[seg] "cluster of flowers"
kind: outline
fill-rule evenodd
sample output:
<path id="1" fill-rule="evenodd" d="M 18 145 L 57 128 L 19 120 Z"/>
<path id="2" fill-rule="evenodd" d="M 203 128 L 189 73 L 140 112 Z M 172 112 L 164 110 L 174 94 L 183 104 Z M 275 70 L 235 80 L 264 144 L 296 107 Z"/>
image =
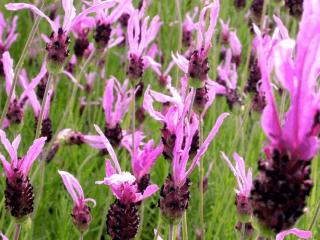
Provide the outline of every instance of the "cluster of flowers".
<path id="1" fill-rule="evenodd" d="M 155 41 L 162 25 L 159 16 L 145 17 L 149 2 L 143 0 L 137 9 L 130 0 L 100 0 L 86 1 L 81 12 L 77 14 L 72 0 L 61 0 L 65 14 L 62 26 L 55 10 L 50 18 L 34 5 L 25 3 L 10 3 L 5 5 L 6 9 L 12 11 L 27 9 L 48 21 L 52 29 L 51 36 L 41 35 L 46 44 L 46 57 L 37 76 L 29 82 L 27 70 L 14 71 L 14 65 L 9 53 L 10 46 L 18 36 L 15 32 L 18 18 L 14 17 L 10 25 L 0 14 L 0 36 L 6 33 L 4 42 L 0 37 L 0 74 L 5 80 L 5 89 L 8 96 L 4 117 L 1 121 L 0 140 L 10 158 L 10 162 L 0 153 L 0 158 L 6 175 L 5 205 L 10 214 L 20 222 L 28 218 L 34 209 L 34 195 L 32 185 L 28 175 L 33 164 L 38 158 L 42 161 L 51 161 L 61 145 L 86 144 L 111 156 L 105 163 L 106 178 L 95 183 L 108 185 L 116 198 L 106 217 L 107 233 L 113 239 L 135 239 L 140 224 L 139 207 L 144 200 L 157 192 L 160 188 L 151 182 L 150 170 L 161 154 L 171 164 L 172 168 L 161 188 L 158 204 L 163 218 L 171 225 L 179 224 L 188 207 L 190 196 L 190 175 L 200 162 L 229 113 L 221 113 L 206 138 L 202 140 L 201 132 L 206 114 L 216 96 L 224 96 L 231 111 L 246 95 L 240 95 L 237 83 L 242 47 L 236 32 L 229 27 L 229 21 L 220 20 L 221 25 L 220 38 L 221 46 L 220 63 L 217 69 L 218 77 L 214 80 L 209 77 L 209 55 L 213 47 L 213 37 L 216 30 L 220 8 L 219 0 L 204 5 L 202 9 L 195 8 L 192 14 L 187 14 L 182 26 L 183 53 L 172 54 L 172 60 L 164 71 L 160 51 Z M 320 41 L 318 30 L 320 26 L 320 8 L 316 0 L 305 0 L 303 5 L 298 1 L 285 1 L 285 5 L 290 9 L 290 14 L 301 17 L 299 33 L 296 40 L 290 38 L 287 29 L 278 17 L 274 16 L 275 28 L 271 37 L 270 30 L 257 25 L 271 21 L 263 17 L 263 1 L 254 0 L 250 9 L 252 28 L 255 35 L 250 60 L 250 71 L 246 92 L 254 92 L 253 109 L 262 112 L 261 125 L 269 141 L 264 150 L 265 158 L 258 161 L 258 174 L 254 182 L 251 169 L 246 173 L 244 160 L 235 152 L 234 157 L 237 165 L 233 166 L 223 151 L 222 156 L 236 177 L 238 185 L 235 203 L 240 218 L 235 228 L 250 238 L 256 229 L 265 238 L 278 234 L 275 239 L 280 240 L 290 233 L 304 239 L 311 238 L 311 232 L 292 228 L 303 213 L 313 184 L 311 178 L 311 161 L 318 149 L 319 121 L 319 94 L 317 90 L 317 80 L 320 64 L 318 60 Z M 102 105 L 105 115 L 104 131 L 94 124 L 97 134 L 92 135 L 71 129 L 65 129 L 55 132 L 50 117 L 50 107 L 53 103 L 57 84 L 52 78 L 58 79 L 59 74 L 64 74 L 87 96 L 93 93 L 94 81 L 107 78 L 102 99 L 91 101 L 81 97 L 80 114 L 90 105 Z M 73 175 L 65 171 L 58 171 L 74 203 L 71 216 L 74 224 L 82 236 L 89 228 L 92 217 L 88 202 L 97 203 L 93 198 L 85 198 L 81 185 Z M 21 139 L 20 134 L 10 143 L 4 130 L 13 125 L 23 123 L 24 109 L 30 105 L 34 112 L 36 138 L 24 157 L 18 157 L 18 149 Z M 113 76 L 105 77 L 104 58 L 107 51 L 115 46 L 122 47 L 128 45 L 126 58 L 121 60 L 128 62 L 126 72 L 127 79 L 122 82 Z M 132 129 L 122 129 L 122 123 L 132 102 L 133 118 L 141 124 L 148 114 L 162 125 L 160 142 L 157 146 L 153 139 L 144 142 L 146 136 L 142 129 L 135 130 L 135 120 Z M 290 93 L 290 105 L 284 120 L 280 120 L 272 89 L 274 84 Z M 165 92 L 156 92 L 150 85 L 145 88 L 143 76 L 148 67 L 156 74 Z M 121 169 L 114 148 L 124 148 L 130 153 L 132 173 Z M 182 76 L 173 87 L 170 72 L 175 65 L 182 71 Z M 85 73 L 86 62 L 94 59 L 97 63 L 95 73 Z M 74 54 L 68 61 L 71 32 L 75 37 Z M 246 1 L 234 1 L 237 8 L 244 8 Z M 135 108 L 135 100 L 143 96 L 142 106 Z M 23 91 L 18 98 L 15 90 L 18 82 Z M 272 82 L 270 76 L 274 70 L 277 81 Z M 89 35 L 92 31 L 95 44 L 91 43 Z M 86 83 L 81 83 L 81 74 L 85 74 Z M 39 53 L 32 51 L 31 56 L 36 57 Z M 159 104 L 163 106 L 161 112 L 156 108 Z M 82 62 L 84 68 L 76 69 Z M 49 149 L 44 151 L 46 142 Z"/>

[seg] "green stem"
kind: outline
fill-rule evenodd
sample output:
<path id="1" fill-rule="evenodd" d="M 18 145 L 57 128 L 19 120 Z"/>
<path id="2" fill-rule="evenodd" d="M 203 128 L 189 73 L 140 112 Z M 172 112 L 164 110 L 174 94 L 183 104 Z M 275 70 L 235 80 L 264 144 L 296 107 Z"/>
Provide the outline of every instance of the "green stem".
<path id="1" fill-rule="evenodd" d="M 41 106 L 41 109 L 37 124 L 35 139 L 39 138 L 41 134 L 42 125 L 44 112 L 49 90 L 53 76 L 50 72 L 49 74 L 48 81 L 47 81 L 44 95 Z"/>
<path id="2" fill-rule="evenodd" d="M 265 15 L 266 15 L 268 2 L 270 0 L 264 0 L 263 5 L 262 13 L 260 21 L 260 30 L 263 30 L 264 19 Z"/>
<path id="3" fill-rule="evenodd" d="M 161 217 L 159 222 L 158 220 L 158 222 L 156 232 L 153 240 L 157 240 L 159 235 L 159 231 L 161 222 Z"/>
<path id="4" fill-rule="evenodd" d="M 81 232 L 79 240 L 83 240 L 84 238 L 84 236 Z"/>
<path id="5" fill-rule="evenodd" d="M 245 223 L 243 223 L 241 222 L 242 225 L 241 225 L 240 240 L 245 240 Z"/>
<path id="6" fill-rule="evenodd" d="M 316 211 L 313 217 L 310 225 L 308 229 L 309 230 L 311 230 L 316 222 L 317 219 L 320 211 L 320 202 L 319 200 L 317 206 Z"/>
<path id="7" fill-rule="evenodd" d="M 16 229 L 14 237 L 14 240 L 18 240 L 21 232 L 21 224 L 17 223 L 16 225 Z"/>
<path id="8" fill-rule="evenodd" d="M 26 43 L 23 49 L 20 57 L 14 71 L 14 77 L 12 85 L 7 99 L 6 100 L 5 104 L 0 120 L 0 128 L 2 128 L 3 122 L 8 111 L 9 107 L 10 101 L 14 92 L 20 73 L 22 67 L 26 56 L 29 49 L 29 47 L 35 36 L 41 17 L 37 16 L 31 30 Z M 44 4 L 45 1 L 43 0 L 41 5 L 40 10 L 43 10 Z"/>
<path id="9" fill-rule="evenodd" d="M 182 45 L 182 20 L 181 9 L 180 2 L 179 0 L 175 0 L 177 16 L 178 17 L 179 29 L 178 43 L 178 47 L 177 51 L 180 52 Z M 180 72 L 178 68 L 177 67 L 176 74 L 176 88 L 178 88 L 179 84 L 179 76 Z"/>
<path id="10" fill-rule="evenodd" d="M 183 216 L 182 230 L 183 232 L 183 240 L 188 240 L 188 234 L 187 219 L 187 212 L 186 210 Z"/>
<path id="11" fill-rule="evenodd" d="M 200 159 L 199 179 L 200 197 L 199 204 L 199 208 L 200 222 L 202 230 L 202 233 L 205 234 L 204 214 L 204 188 L 203 184 L 204 180 L 204 170 L 203 161 L 204 160 Z M 203 122 L 201 118 L 200 120 L 200 127 L 199 125 L 200 131 L 200 137 L 199 135 L 200 141 L 200 146 L 202 145 L 203 141 Z"/>
<path id="12" fill-rule="evenodd" d="M 143 229 L 144 215 L 144 207 L 145 209 L 144 204 L 142 201 L 140 212 L 140 222 L 138 232 L 136 238 L 137 240 L 141 239 L 142 229 Z"/>
<path id="13" fill-rule="evenodd" d="M 169 240 L 174 240 L 174 226 L 175 225 L 171 224 L 169 226 Z"/>

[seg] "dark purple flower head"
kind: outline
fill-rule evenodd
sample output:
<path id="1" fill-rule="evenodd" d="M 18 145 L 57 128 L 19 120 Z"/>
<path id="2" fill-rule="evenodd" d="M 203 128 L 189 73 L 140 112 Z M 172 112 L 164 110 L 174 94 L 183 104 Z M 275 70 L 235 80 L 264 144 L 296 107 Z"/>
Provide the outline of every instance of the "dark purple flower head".
<path id="1" fill-rule="evenodd" d="M 127 35 L 129 47 L 128 56 L 129 63 L 128 65 L 127 74 L 130 80 L 134 80 L 135 81 L 141 78 L 143 74 L 146 65 L 154 65 L 155 63 L 153 59 L 144 55 L 150 43 L 155 39 L 157 34 L 159 31 L 161 24 L 159 16 L 154 16 L 149 25 L 149 17 L 142 19 L 141 15 L 141 11 L 136 10 L 131 13 L 127 29 Z"/>
<path id="2" fill-rule="evenodd" d="M 89 227 L 91 220 L 91 212 L 90 208 L 87 204 L 87 202 L 91 202 L 95 205 L 96 205 L 96 201 L 94 199 L 90 198 L 86 198 L 85 199 L 83 190 L 79 182 L 74 176 L 67 172 L 63 171 L 58 171 L 63 181 L 66 188 L 73 200 L 74 204 L 73 210 L 71 215 L 73 219 L 73 222 L 77 229 L 82 233 L 87 231 Z"/>
<path id="3" fill-rule="evenodd" d="M 39 74 L 34 78 L 32 83 L 28 84 L 28 83 L 23 81 L 25 74 L 24 70 L 20 76 L 20 82 L 24 90 L 20 96 L 20 97 L 17 96 L 15 90 L 14 91 L 11 100 L 10 98 L 9 108 L 4 122 L 2 128 L 6 128 L 12 124 L 18 124 L 22 121 L 24 113 L 24 108 L 28 99 L 30 103 L 29 95 L 33 93 L 33 90 L 36 85 L 44 76 L 46 72 L 45 65 L 43 65 L 41 69 Z M 13 64 L 13 60 L 10 56 L 9 52 L 5 52 L 3 55 L 3 64 L 5 76 L 5 89 L 8 96 L 10 92 L 12 85 L 14 77 Z"/>
<path id="4" fill-rule="evenodd" d="M 302 214 L 313 184 L 310 175 L 311 170 L 310 166 L 312 158 L 316 155 L 319 146 L 317 138 L 313 131 L 315 118 L 319 107 L 318 102 L 318 92 L 317 81 L 319 73 L 319 61 L 316 60 L 318 55 L 319 41 L 318 31 L 320 26 L 320 9 L 317 1 L 305 0 L 304 5 L 304 11 L 296 41 L 288 38 L 281 39 L 274 44 L 266 44 L 266 40 L 255 25 L 255 31 L 257 35 L 256 45 L 257 47 L 258 61 L 262 77 L 262 83 L 261 90 L 265 92 L 266 104 L 262 115 L 261 124 L 263 129 L 269 140 L 268 144 L 265 149 L 266 159 L 259 162 L 259 173 L 256 179 L 250 196 L 254 214 L 263 226 L 277 233 L 285 229 L 292 227 Z M 274 65 L 276 79 L 290 95 L 290 104 L 284 120 L 280 120 L 272 87 L 270 77 Z M 283 34 L 288 32 L 281 25 Z M 272 45 L 273 53 L 268 49 Z"/>
<path id="5" fill-rule="evenodd" d="M 33 203 L 34 197 L 33 192 L 33 188 L 28 177 L 28 175 L 33 163 L 34 163 L 41 152 L 45 143 L 46 139 L 45 137 L 40 138 L 35 140 L 32 145 L 29 149 L 25 156 L 18 158 L 18 148 L 21 140 L 21 136 L 19 135 L 14 139 L 12 143 L 8 140 L 4 131 L 0 130 L 0 139 L 5 149 L 8 153 L 11 160 L 9 163 L 4 156 L 0 153 L 0 159 L 2 163 L 5 173 L 6 179 L 5 200 L 5 204 L 6 208 L 10 213 L 14 217 L 18 220 L 22 220 L 26 217 L 33 212 Z"/>

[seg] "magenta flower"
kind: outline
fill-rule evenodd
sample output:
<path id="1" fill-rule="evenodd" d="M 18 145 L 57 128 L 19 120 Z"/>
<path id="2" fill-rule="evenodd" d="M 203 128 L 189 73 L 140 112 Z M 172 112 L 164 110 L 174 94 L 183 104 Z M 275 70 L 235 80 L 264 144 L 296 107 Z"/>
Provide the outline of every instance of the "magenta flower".
<path id="1" fill-rule="evenodd" d="M 220 6 L 219 0 L 216 0 L 215 2 L 208 5 L 203 8 L 200 13 L 199 21 L 196 25 L 197 35 L 197 42 L 196 49 L 192 52 L 188 58 L 183 56 L 178 53 L 176 55 L 172 54 L 173 59 L 177 65 L 187 76 L 191 78 L 191 85 L 197 88 L 201 88 L 204 87 L 205 81 L 208 80 L 208 73 L 210 69 L 208 59 L 208 54 L 211 47 L 211 42 L 212 38 L 215 28 L 219 12 Z M 207 30 L 206 28 L 206 21 L 205 17 L 208 10 L 210 10 L 210 20 L 209 25 Z"/>
<path id="2" fill-rule="evenodd" d="M 233 165 L 229 159 L 225 154 L 224 152 L 221 152 L 223 158 L 226 162 L 236 178 L 238 186 L 238 189 L 235 190 L 236 194 L 236 199 L 235 203 L 239 214 L 243 216 L 244 215 L 246 215 L 251 216 L 251 212 L 252 212 L 251 206 L 249 202 L 249 198 L 252 186 L 252 171 L 250 167 L 247 172 L 246 174 L 244 159 L 236 153 L 233 154 L 233 157 L 236 163 L 234 167 Z"/>
<path id="3" fill-rule="evenodd" d="M 89 56 L 91 52 L 89 40 L 88 37 L 90 30 L 94 28 L 95 23 L 95 19 L 93 17 L 89 17 L 85 16 L 75 24 L 72 26 L 71 30 L 75 36 L 76 40 L 75 39 L 74 51 L 75 55 L 79 58 L 81 58 L 84 56 Z"/>
<path id="4" fill-rule="evenodd" d="M 292 229 L 280 232 L 278 235 L 277 233 L 276 240 L 283 240 L 286 236 L 291 234 L 303 239 L 308 239 L 312 237 L 312 233 L 313 232 L 309 231 L 300 230 L 296 228 L 292 228 Z"/>
<path id="5" fill-rule="evenodd" d="M 122 172 L 118 161 L 115 153 L 110 143 L 98 126 L 94 125 L 97 131 L 102 139 L 103 143 L 111 156 L 112 162 L 109 160 L 106 161 L 106 178 L 102 181 L 97 181 L 96 184 L 104 184 L 109 185 L 117 199 L 118 199 L 123 203 L 135 203 L 139 202 L 148 197 L 154 194 L 158 189 L 157 185 L 153 184 L 148 186 L 142 195 L 142 193 L 138 191 L 138 187 L 136 183 L 136 179 L 131 173 L 127 172 Z"/>
<path id="6" fill-rule="evenodd" d="M 87 202 L 91 202 L 95 205 L 96 205 L 96 201 L 94 199 L 90 198 L 86 198 L 85 199 L 83 190 L 79 182 L 74 176 L 67 172 L 63 171 L 58 171 L 62 179 L 67 190 L 74 202 L 74 205 L 71 216 L 72 216 L 74 225 L 76 226 L 78 230 L 82 233 L 88 230 L 91 220 L 91 211 L 89 206 L 87 206 Z"/>
<path id="7" fill-rule="evenodd" d="M 176 138 L 173 151 L 172 170 L 172 175 L 169 175 L 165 183 L 161 189 L 159 204 L 162 215 L 171 223 L 174 224 L 178 222 L 187 209 L 190 196 L 190 181 L 189 176 L 199 162 L 201 158 L 208 148 L 209 145 L 217 133 L 224 120 L 229 115 L 227 112 L 220 115 L 215 125 L 204 142 L 200 147 L 195 156 L 187 168 L 190 156 L 190 150 L 192 146 L 193 139 L 198 130 L 199 124 L 196 118 L 195 118 L 190 121 L 186 118 L 191 102 L 192 90 L 187 97 L 184 110 L 180 118 L 179 119 L 176 131 Z"/>
<path id="8" fill-rule="evenodd" d="M 221 36 L 222 43 L 227 44 L 229 43 L 229 39 L 230 29 L 229 25 L 230 23 L 230 19 L 227 20 L 227 22 L 225 22 L 221 19 L 220 18 L 221 32 L 220 34 Z"/>
<path id="9" fill-rule="evenodd" d="M 0 130 L 0 140 L 6 150 L 11 158 L 11 162 L 9 163 L 4 156 L 0 153 L 0 159 L 4 168 L 6 177 L 5 202 L 6 209 L 9 211 L 12 216 L 18 219 L 23 219 L 27 216 L 33 212 L 33 200 L 34 202 L 33 188 L 28 177 L 28 174 L 33 164 L 41 152 L 45 143 L 46 139 L 45 137 L 40 138 L 35 140 L 24 157 L 18 157 L 18 148 L 21 140 L 21 136 L 19 135 L 14 139 L 12 143 L 8 140 L 4 131 Z"/>
<path id="10" fill-rule="evenodd" d="M 17 152 L 21 139 L 20 135 L 17 136 L 12 143 L 8 140 L 4 131 L 0 130 L 0 139 L 11 159 L 11 163 L 8 162 L 3 155 L 0 155 L 1 161 L 3 165 L 5 172 L 7 178 L 11 180 L 18 173 L 22 175 L 22 177 L 26 178 L 33 163 L 41 152 L 45 142 L 47 138 L 43 137 L 35 140 L 33 144 L 29 149 L 27 153 L 24 157 L 19 158 Z"/>
<path id="11" fill-rule="evenodd" d="M 304 13 L 301 20 L 297 40 L 287 39 L 278 42 L 275 48 L 275 55 L 278 59 L 273 63 L 268 56 L 264 46 L 262 37 L 256 26 L 258 61 L 262 76 L 262 90 L 265 94 L 267 104 L 262 114 L 261 125 L 269 141 L 265 149 L 266 159 L 259 161 L 259 174 L 254 182 L 253 188 L 250 196 L 254 214 L 263 226 L 272 230 L 277 233 L 283 230 L 291 228 L 302 214 L 313 185 L 311 178 L 311 161 L 318 149 L 317 130 L 319 113 L 317 81 L 320 67 L 318 59 L 319 40 L 318 31 L 320 24 L 320 9 L 317 1 L 304 0 Z M 274 96 L 272 90 L 270 76 L 275 65 L 276 76 L 290 95 L 290 104 L 284 119 L 280 120 Z M 271 198 L 276 194 L 278 198 Z"/>
<path id="12" fill-rule="evenodd" d="M 128 110 L 132 99 L 132 93 L 131 89 L 127 89 L 129 81 L 126 79 L 122 86 L 115 77 L 112 77 L 107 81 L 103 98 L 103 107 L 105 114 L 106 126 L 111 129 L 116 127 L 121 121 Z M 114 92 L 117 94 L 115 99 Z"/>
<path id="13" fill-rule="evenodd" d="M 184 45 L 185 46 L 189 48 L 194 46 L 193 36 L 193 32 L 197 29 L 197 26 L 195 22 L 194 21 L 195 17 L 197 16 L 199 11 L 198 7 L 195 7 L 193 11 L 193 14 L 191 15 L 188 13 L 186 14 L 185 19 L 183 22 L 182 27 L 183 34 L 182 35 L 182 42 Z"/>
<path id="14" fill-rule="evenodd" d="M 103 48 L 103 49 L 107 47 L 110 48 L 119 44 L 123 41 L 124 37 L 120 35 L 120 36 L 117 37 L 116 31 L 111 28 L 111 25 L 117 21 L 122 15 L 123 11 L 125 11 L 128 5 L 130 6 L 132 5 L 131 0 L 121 0 L 117 6 L 109 13 L 102 9 L 98 11 L 97 10 L 96 23 L 96 27 L 94 35 L 94 38 L 97 44 L 98 48 Z M 93 6 L 102 2 L 101 0 L 93 0 Z"/>
<path id="15" fill-rule="evenodd" d="M 62 4 L 65 12 L 64 20 L 62 25 L 58 24 L 57 22 L 53 21 L 35 6 L 31 4 L 25 3 L 10 3 L 5 5 L 6 8 L 11 11 L 15 11 L 23 9 L 29 9 L 41 17 L 47 20 L 51 27 L 53 32 L 50 37 L 50 41 L 47 45 L 46 49 L 48 53 L 48 70 L 49 70 L 55 73 L 60 71 L 69 53 L 68 47 L 69 43 L 69 39 L 68 35 L 74 25 L 75 26 L 77 24 L 85 17 L 89 14 L 103 9 L 112 7 L 116 3 L 112 0 L 108 0 L 98 4 L 92 6 L 84 10 L 76 16 L 76 10 L 73 4 L 73 0 L 62 0 Z"/>
<path id="16" fill-rule="evenodd" d="M 142 143 L 143 135 L 139 135 L 141 136 L 135 137 L 135 148 L 133 152 L 131 149 L 130 153 L 132 158 L 131 163 L 133 175 L 135 176 L 138 185 L 138 189 L 142 192 L 147 188 L 150 182 L 150 176 L 149 171 L 153 166 L 155 162 L 162 153 L 163 149 L 163 145 L 162 143 L 155 147 L 154 145 L 154 141 L 150 140 L 145 144 Z"/>
<path id="17" fill-rule="evenodd" d="M 161 23 L 158 16 L 153 17 L 149 25 L 149 17 L 142 19 L 140 12 L 136 10 L 132 12 L 130 18 L 128 22 L 127 32 L 127 36 L 129 48 L 128 54 L 129 64 L 127 73 L 129 78 L 133 80 L 141 78 L 143 74 L 145 64 L 149 64 L 152 65 L 156 64 L 150 57 L 146 57 L 144 54 L 147 49 L 149 45 L 156 37 L 160 29 Z"/>
<path id="18" fill-rule="evenodd" d="M 127 89 L 129 81 L 127 80 L 121 85 L 115 77 L 112 77 L 107 81 L 103 98 L 103 107 L 105 114 L 106 125 L 105 130 L 106 137 L 110 140 L 113 146 L 118 146 L 121 142 L 123 137 L 121 128 L 120 124 L 124 116 L 128 110 L 133 97 L 132 94 L 132 90 Z M 117 94 L 115 99 L 114 92 Z"/>
<path id="19" fill-rule="evenodd" d="M 138 187 L 137 180 L 131 173 L 122 171 L 115 153 L 110 143 L 98 126 L 94 125 L 111 157 L 112 161 L 108 160 L 106 162 L 106 176 L 103 181 L 97 181 L 96 184 L 105 184 L 110 187 L 117 200 L 111 205 L 107 215 L 107 230 L 109 235 L 114 239 L 133 239 L 138 231 L 139 223 L 139 216 L 137 206 L 141 201 L 158 191 L 158 186 L 154 184 L 147 186 L 143 193 L 139 191 Z M 118 221 L 119 217 L 124 221 Z"/>
<path id="20" fill-rule="evenodd" d="M 3 53 L 9 50 L 10 46 L 15 42 L 18 34 L 16 33 L 15 33 L 17 21 L 18 17 L 14 17 L 10 26 L 4 18 L 3 14 L 0 11 L 0 75 L 4 75 L 3 65 L 2 58 Z M 3 39 L 4 37 L 4 32 L 5 34 L 5 40 Z"/>
<path id="21" fill-rule="evenodd" d="M 18 17 L 15 16 L 10 24 L 5 20 L 3 15 L 0 11 L 0 52 L 1 54 L 9 50 L 10 46 L 15 42 L 18 35 L 15 31 L 16 29 Z M 4 37 L 4 32 L 5 34 L 5 40 L 3 39 Z"/>
<path id="22" fill-rule="evenodd" d="M 25 89 L 22 93 L 19 98 L 16 94 L 15 89 L 14 91 L 11 99 L 10 100 L 8 112 L 6 116 L 6 118 L 3 124 L 2 128 L 6 128 L 7 127 L 11 124 L 19 124 L 21 123 L 23 118 L 24 112 L 25 103 L 27 102 L 29 94 L 33 92 L 34 84 L 30 84 L 30 86 L 25 86 L 24 85 Z M 5 76 L 5 89 L 8 97 L 12 86 L 14 76 L 13 65 L 13 60 L 10 56 L 9 52 L 5 52 L 3 55 L 3 64 Z M 46 73 L 45 69 L 42 68 L 39 74 L 35 77 L 34 82 L 37 82 L 41 80 L 45 74 Z"/>

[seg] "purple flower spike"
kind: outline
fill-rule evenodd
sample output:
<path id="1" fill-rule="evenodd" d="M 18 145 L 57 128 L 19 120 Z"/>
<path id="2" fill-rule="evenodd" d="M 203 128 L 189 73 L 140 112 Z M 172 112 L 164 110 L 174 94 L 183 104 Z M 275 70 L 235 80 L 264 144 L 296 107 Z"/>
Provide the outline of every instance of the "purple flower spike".
<path id="1" fill-rule="evenodd" d="M 241 216 L 246 215 L 250 218 L 252 211 L 251 206 L 249 200 L 250 193 L 252 186 L 252 170 L 250 169 L 249 168 L 246 174 L 245 168 L 245 164 L 243 158 L 241 157 L 236 153 L 233 154 L 233 157 L 236 163 L 234 167 L 229 159 L 225 154 L 226 153 L 221 152 L 223 158 L 227 163 L 231 171 L 232 171 L 236 178 L 238 186 L 238 189 L 235 190 L 236 194 L 236 201 L 235 201 L 238 212 Z"/>
<path id="2" fill-rule="evenodd" d="M 62 0 L 62 5 L 64 9 L 65 14 L 62 25 L 54 21 L 53 21 L 34 5 L 25 3 L 10 3 L 5 5 L 6 8 L 11 11 L 16 11 L 24 9 L 29 9 L 39 16 L 44 18 L 50 25 L 53 31 L 50 37 L 50 41 L 51 42 L 47 43 L 46 49 L 48 53 L 48 70 L 54 73 L 59 73 L 63 66 L 69 53 L 68 47 L 70 39 L 68 35 L 72 28 L 85 18 L 89 14 L 101 10 L 112 7 L 116 2 L 112 0 L 108 0 L 94 5 L 84 10 L 76 16 L 76 10 L 73 4 L 73 0 Z"/>
<path id="3" fill-rule="evenodd" d="M 33 89 L 36 84 L 44 75 L 46 70 L 43 67 L 38 75 L 29 86 L 26 86 L 27 84 L 23 82 L 21 84 L 24 88 L 25 89 L 19 98 L 17 96 L 15 91 L 14 91 L 11 99 L 10 100 L 8 112 L 6 116 L 7 120 L 6 118 L 5 124 L 1 127 L 4 128 L 10 126 L 10 124 L 20 124 L 22 121 L 24 113 L 24 108 L 30 94 L 32 94 Z M 5 76 L 5 89 L 8 96 L 9 96 L 10 91 L 13 81 L 14 76 L 13 65 L 13 61 L 8 51 L 3 54 L 3 64 Z M 22 75 L 20 76 L 23 76 L 23 72 Z"/>
<path id="4" fill-rule="evenodd" d="M 74 176 L 67 172 L 63 171 L 58 171 L 61 177 L 68 192 L 72 198 L 74 202 L 74 206 L 71 215 L 73 219 L 73 222 L 77 229 L 82 233 L 88 230 L 91 220 L 91 210 L 89 206 L 88 207 L 87 202 L 92 202 L 95 208 L 96 202 L 94 199 L 90 198 L 86 198 L 84 197 L 84 193 L 80 184 L 76 178 Z"/>
<path id="5" fill-rule="evenodd" d="M 129 63 L 127 74 L 130 80 L 136 80 L 141 78 L 143 74 L 144 69 L 144 65 L 149 64 L 154 65 L 153 60 L 143 55 L 144 54 L 149 45 L 156 37 L 160 29 L 161 24 L 159 16 L 154 16 L 149 25 L 149 16 L 141 20 L 141 15 L 139 11 L 135 10 L 131 15 L 128 24 L 127 31 L 127 35 L 129 47 L 128 55 Z"/>
<path id="6" fill-rule="evenodd" d="M 292 228 L 292 229 L 280 232 L 278 235 L 277 233 L 276 240 L 284 240 L 284 239 L 286 236 L 291 234 L 303 239 L 308 239 L 312 237 L 312 233 L 313 232 L 309 231 L 300 230 L 296 228 Z"/>
<path id="7" fill-rule="evenodd" d="M 187 165 L 190 157 L 189 152 L 192 146 L 193 138 L 198 131 L 199 123 L 195 118 L 190 121 L 190 123 L 186 117 L 191 103 L 192 90 L 187 97 L 183 112 L 178 122 L 176 133 L 175 145 L 173 151 L 172 171 L 172 175 L 169 175 L 161 189 L 159 203 L 160 210 L 165 220 L 172 224 L 178 223 L 186 210 L 187 210 L 190 196 L 190 192 L 189 188 L 191 183 L 189 178 L 188 178 L 200 160 L 203 155 L 207 150 L 211 142 L 217 133 L 224 120 L 229 115 L 227 112 L 220 115 L 213 128 L 202 145 L 200 147 L 188 168 Z"/>
<path id="8" fill-rule="evenodd" d="M 262 80 L 261 90 L 265 92 L 266 104 L 262 115 L 261 124 L 269 142 L 265 149 L 266 159 L 259 161 L 259 174 L 254 182 L 250 197 L 254 215 L 264 227 L 277 233 L 292 227 L 303 213 L 313 185 L 311 178 L 311 162 L 319 147 L 317 136 L 319 132 L 319 112 L 317 80 L 319 75 L 320 64 L 318 60 L 320 43 L 318 31 L 320 27 L 320 10 L 318 2 L 313 0 L 304 0 L 304 12 L 300 23 L 300 27 L 296 42 L 292 39 L 284 39 L 279 41 L 274 48 L 275 62 L 270 61 L 269 50 L 258 28 L 254 26 L 257 37 L 257 47 L 258 61 L 261 72 Z M 285 118 L 280 120 L 275 99 L 272 90 L 270 76 L 274 65 L 277 79 L 290 94 L 290 104 L 288 110 L 285 114 Z"/>
<path id="9" fill-rule="evenodd" d="M 123 138 L 123 133 L 120 124 L 124 116 L 128 110 L 133 97 L 132 94 L 132 90 L 130 89 L 127 90 L 129 81 L 127 79 L 122 86 L 115 77 L 112 77 L 107 81 L 103 98 L 103 107 L 105 114 L 106 125 L 105 128 L 105 133 L 106 137 L 110 140 L 113 146 L 115 147 L 120 145 Z M 114 93 L 116 93 L 116 97 L 115 99 Z"/>
<path id="10" fill-rule="evenodd" d="M 105 10 L 101 10 L 97 12 L 96 21 L 96 27 L 94 35 L 95 42 L 97 43 L 97 47 L 103 49 L 107 47 L 111 48 L 112 47 L 121 43 L 124 39 L 125 38 L 121 35 L 115 38 L 116 35 L 114 31 L 112 30 L 111 25 L 119 19 L 128 6 L 132 6 L 131 0 L 123 0 L 118 2 L 120 3 L 108 14 Z M 93 0 L 93 4 L 101 3 L 103 1 L 97 0 Z"/>
<path id="11" fill-rule="evenodd" d="M 110 207 L 107 216 L 107 230 L 109 235 L 114 239 L 133 239 L 138 231 L 139 221 L 139 215 L 137 205 L 143 200 L 151 196 L 158 190 L 158 186 L 154 184 L 150 185 L 142 192 L 139 191 L 136 179 L 131 173 L 122 171 L 115 153 L 109 141 L 99 127 L 94 125 L 111 157 L 112 161 L 108 160 L 106 162 L 106 178 L 102 181 L 97 181 L 96 184 L 105 184 L 109 186 L 117 199 Z M 123 220 L 119 221 L 119 217 Z"/>
<path id="12" fill-rule="evenodd" d="M 0 130 L 0 140 L 4 147 L 8 153 L 11 159 L 11 163 L 8 162 L 4 156 L 0 153 L 0 159 L 4 168 L 6 177 L 5 202 L 6 209 L 9 211 L 12 216 L 19 220 L 23 219 L 33 212 L 33 203 L 34 197 L 33 192 L 33 188 L 28 177 L 28 174 L 33 164 L 41 152 L 45 143 L 46 139 L 45 137 L 40 138 L 35 140 L 25 156 L 19 158 L 17 153 L 19 145 L 21 140 L 21 136 L 19 135 L 14 139 L 12 143 L 8 140 L 4 131 Z"/>

